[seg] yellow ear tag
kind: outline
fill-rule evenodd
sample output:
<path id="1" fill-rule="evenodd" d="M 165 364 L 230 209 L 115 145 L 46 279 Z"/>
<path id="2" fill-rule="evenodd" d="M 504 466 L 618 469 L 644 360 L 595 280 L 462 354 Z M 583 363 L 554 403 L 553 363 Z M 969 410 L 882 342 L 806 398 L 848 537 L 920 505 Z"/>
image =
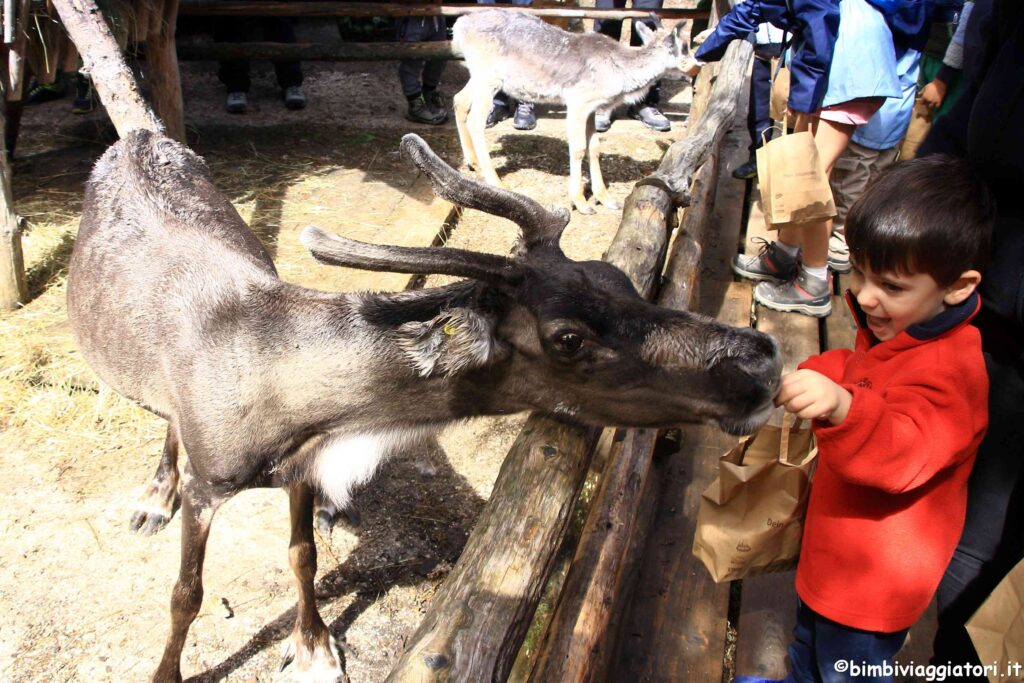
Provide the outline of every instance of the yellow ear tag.
<path id="1" fill-rule="evenodd" d="M 450 323 L 446 323 L 443 327 L 442 331 L 445 335 L 452 336 L 457 333 L 457 327 L 456 327 Z"/>

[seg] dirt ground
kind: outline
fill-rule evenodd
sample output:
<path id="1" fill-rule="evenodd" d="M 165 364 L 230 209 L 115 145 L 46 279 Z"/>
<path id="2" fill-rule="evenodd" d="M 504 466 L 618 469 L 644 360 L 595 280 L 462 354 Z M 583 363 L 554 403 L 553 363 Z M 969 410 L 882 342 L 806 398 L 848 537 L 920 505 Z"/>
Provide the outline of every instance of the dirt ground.
<path id="1" fill-rule="evenodd" d="M 169 594 L 177 571 L 180 527 L 177 519 L 154 537 L 137 536 L 127 528 L 136 497 L 156 467 L 166 423 L 102 387 L 81 359 L 70 336 L 64 306 L 66 267 L 77 228 L 84 182 L 92 164 L 114 137 L 102 111 L 81 117 L 71 115 L 69 98 L 26 109 L 14 167 L 15 208 L 27 219 L 24 243 L 32 299 L 24 309 L 0 316 L 0 475 L 7 492 L 0 501 L 0 678 L 5 681 L 143 681 L 156 666 L 167 630 Z M 450 206 L 432 197 L 428 183 L 397 154 L 400 135 L 415 130 L 451 163 L 460 161 L 455 126 L 424 127 L 405 122 L 395 63 L 308 64 L 305 68 L 309 108 L 297 113 L 283 109 L 269 64 L 253 64 L 252 111 L 243 117 L 226 114 L 214 63 L 182 65 L 189 142 L 208 162 L 218 183 L 271 252 L 284 279 L 323 290 L 402 289 L 409 277 L 317 266 L 297 241 L 308 223 L 368 242 L 428 245 L 443 228 L 453 246 L 505 254 L 516 236 L 511 222 L 470 211 L 445 228 Z M 428 452 L 397 454 L 356 497 L 362 525 L 317 535 L 320 564 L 317 588 L 323 618 L 356 652 L 347 662 L 352 681 L 382 681 L 416 627 L 431 596 L 455 562 L 524 416 L 477 420 L 448 429 Z M 288 527 L 287 496 L 276 489 L 242 492 L 221 509 L 213 526 L 205 570 L 205 600 L 184 648 L 183 675 L 190 681 L 288 681 L 288 671 L 277 673 L 280 644 L 293 626 L 295 595 L 287 559 Z M 562 111 L 546 109 L 535 132 L 519 133 L 507 121 L 488 133 L 496 168 L 509 187 L 545 203 L 566 204 L 567 155 Z M 631 119 L 618 120 L 604 137 L 603 167 L 614 196 L 623 200 L 636 180 L 653 170 L 667 146 L 684 133 L 690 90 L 680 81 L 665 84 L 665 110 L 674 123 L 671 133 L 656 135 Z M 562 245 L 572 258 L 599 258 L 618 227 L 619 213 L 599 208 L 595 216 L 574 213 Z M 467 78 L 461 63 L 451 63 L 441 89 L 450 97 Z"/>

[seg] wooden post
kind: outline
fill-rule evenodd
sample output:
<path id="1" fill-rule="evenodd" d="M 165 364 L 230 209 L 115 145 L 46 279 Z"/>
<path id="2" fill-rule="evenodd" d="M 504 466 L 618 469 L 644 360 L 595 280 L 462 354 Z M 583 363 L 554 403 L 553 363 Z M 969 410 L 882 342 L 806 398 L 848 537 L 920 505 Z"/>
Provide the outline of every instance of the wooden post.
<path id="1" fill-rule="evenodd" d="M 153 10 L 157 20 L 155 30 L 151 29 L 146 41 L 148 62 L 152 79 L 152 92 L 155 111 L 166 127 L 167 135 L 186 144 L 182 93 L 175 40 L 178 0 L 162 0 Z"/>
<path id="2" fill-rule="evenodd" d="M 19 221 L 14 209 L 11 179 L 11 169 L 8 160 L 8 133 L 7 101 L 21 98 L 24 54 L 26 42 L 23 24 L 28 18 L 28 0 L 20 0 L 17 4 L 17 16 L 12 12 L 5 14 L 5 24 L 21 29 L 9 32 L 5 30 L 5 39 L 10 33 L 11 41 L 3 45 L 2 73 L 0 79 L 3 95 L 0 99 L 4 105 L 0 112 L 0 310 L 11 310 L 27 303 L 28 295 Z M 11 110 L 16 120 L 20 114 L 20 101 Z M 13 10 L 15 3 L 5 5 L 6 9 Z"/>
<path id="3" fill-rule="evenodd" d="M 0 309 L 7 310 L 13 309 L 25 304 L 28 296 L 25 274 L 20 231 L 17 217 L 13 209 L 10 166 L 7 159 L 6 145 L 0 142 Z M 0 111 L 0 141 L 4 140 L 5 126 L 5 118 Z"/>
<path id="4" fill-rule="evenodd" d="M 94 0 L 52 0 L 69 35 L 76 46 L 92 78 L 95 87 L 119 135 L 123 137 L 131 130 L 141 128 L 164 134 L 164 127 L 142 97 L 134 78 L 124 59 L 119 47 Z"/>

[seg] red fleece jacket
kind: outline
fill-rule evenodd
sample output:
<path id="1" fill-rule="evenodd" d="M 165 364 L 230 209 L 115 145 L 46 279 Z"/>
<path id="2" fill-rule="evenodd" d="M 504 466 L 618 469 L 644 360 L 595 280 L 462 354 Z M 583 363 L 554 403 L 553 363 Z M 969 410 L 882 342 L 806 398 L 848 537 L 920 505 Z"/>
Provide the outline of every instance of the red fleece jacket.
<path id="1" fill-rule="evenodd" d="M 968 324 L 981 304 L 976 294 L 971 299 L 903 332 L 887 342 L 879 342 L 863 325 L 863 314 L 849 295 L 847 299 L 861 323 L 855 349 L 830 351 L 810 358 L 800 366 L 823 374 L 853 393 L 849 414 L 839 426 L 816 420 L 813 427 L 819 450 L 819 463 L 811 490 L 796 581 L 797 594 L 811 609 L 827 618 L 849 627 L 878 632 L 895 632 L 911 626 L 927 608 L 961 535 L 965 517 L 967 480 L 988 421 L 987 401 L 988 383 L 978 330 Z"/>

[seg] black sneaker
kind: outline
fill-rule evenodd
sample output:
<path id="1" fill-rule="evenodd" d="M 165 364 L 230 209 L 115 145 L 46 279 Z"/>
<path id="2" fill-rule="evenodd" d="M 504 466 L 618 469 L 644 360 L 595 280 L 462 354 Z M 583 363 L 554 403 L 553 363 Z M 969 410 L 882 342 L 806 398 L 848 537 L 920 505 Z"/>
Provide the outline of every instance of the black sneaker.
<path id="1" fill-rule="evenodd" d="M 732 176 L 737 179 L 741 179 L 745 180 L 752 179 L 757 177 L 757 167 L 756 158 L 751 157 L 748 161 L 734 169 L 732 173 Z"/>
<path id="2" fill-rule="evenodd" d="M 601 112 L 599 111 L 595 113 L 595 131 L 602 133 L 607 132 L 610 128 L 612 120 L 610 112 Z"/>
<path id="3" fill-rule="evenodd" d="M 47 84 L 40 84 L 33 78 L 24 102 L 26 106 L 34 105 L 62 98 L 66 95 L 66 87 L 63 78 L 58 74 L 57 78 L 53 83 Z"/>
<path id="4" fill-rule="evenodd" d="M 88 114 L 95 110 L 97 102 L 96 94 L 90 77 L 80 73 L 76 75 L 76 92 L 72 107 L 72 113 L 77 114 Z"/>
<path id="5" fill-rule="evenodd" d="M 444 123 L 447 118 L 447 111 L 439 111 L 432 106 L 427 101 L 422 94 L 409 102 L 406 118 L 413 122 L 431 125 L 439 125 Z"/>
<path id="6" fill-rule="evenodd" d="M 527 102 L 518 102 L 516 109 L 513 122 L 514 128 L 518 130 L 531 130 L 536 128 L 537 123 L 534 111 L 534 104 Z"/>
<path id="7" fill-rule="evenodd" d="M 291 86 L 283 90 L 282 95 L 287 109 L 297 110 L 305 108 L 307 103 L 306 97 L 300 86 Z"/>
<path id="8" fill-rule="evenodd" d="M 659 109 L 652 105 L 645 105 L 641 106 L 631 106 L 629 109 L 629 115 L 634 118 L 640 120 L 644 125 L 653 130 L 661 132 L 665 132 L 671 130 L 671 123 Z"/>
<path id="9" fill-rule="evenodd" d="M 492 128 L 500 122 L 508 118 L 512 115 L 509 106 L 498 104 L 493 104 L 487 118 L 485 126 L 487 128 Z"/>

